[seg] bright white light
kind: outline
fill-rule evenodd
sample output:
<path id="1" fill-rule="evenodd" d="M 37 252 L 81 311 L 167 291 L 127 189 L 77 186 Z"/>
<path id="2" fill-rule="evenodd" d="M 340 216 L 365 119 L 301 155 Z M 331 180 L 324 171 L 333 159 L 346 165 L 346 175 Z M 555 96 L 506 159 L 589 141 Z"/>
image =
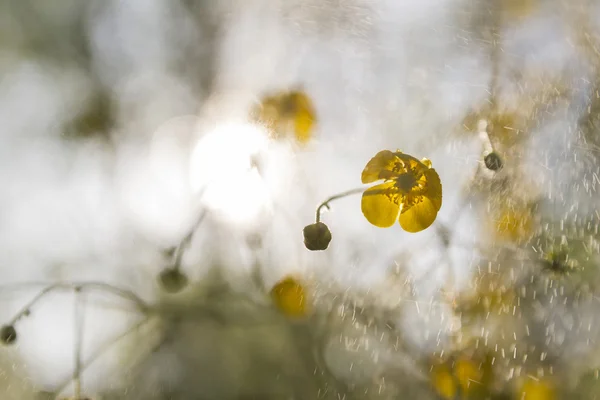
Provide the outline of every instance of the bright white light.
<path id="1" fill-rule="evenodd" d="M 201 138 L 196 145 L 193 151 L 190 162 L 191 166 L 190 177 L 192 190 L 204 207 L 235 222 L 248 223 L 269 205 L 269 192 L 260 174 L 260 157 L 267 151 L 268 145 L 267 133 L 259 126 L 245 123 L 229 123 L 218 127 Z"/>

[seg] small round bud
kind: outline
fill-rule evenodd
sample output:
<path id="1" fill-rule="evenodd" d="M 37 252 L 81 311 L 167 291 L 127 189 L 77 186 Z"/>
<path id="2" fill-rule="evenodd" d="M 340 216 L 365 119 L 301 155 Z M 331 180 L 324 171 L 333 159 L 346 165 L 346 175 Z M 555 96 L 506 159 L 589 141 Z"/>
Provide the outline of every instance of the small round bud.
<path id="1" fill-rule="evenodd" d="M 304 239 L 304 243 L 306 248 L 312 251 L 322 250 L 326 250 L 332 238 L 331 233 L 327 225 L 321 222 L 318 222 L 307 226 L 303 229 Z"/>
<path id="2" fill-rule="evenodd" d="M 5 325 L 0 328 L 0 341 L 5 344 L 9 345 L 13 344 L 16 340 L 17 338 L 17 334 L 16 330 L 13 325 Z"/>
<path id="3" fill-rule="evenodd" d="M 503 166 L 503 162 L 499 156 L 496 152 L 491 152 L 484 157 L 484 161 L 485 165 L 489 170 L 496 171 L 500 170 Z"/>
<path id="4" fill-rule="evenodd" d="M 175 293 L 180 292 L 188 283 L 188 277 L 177 269 L 169 268 L 162 271 L 159 276 L 159 282 L 161 286 L 166 292 L 171 293 Z"/>

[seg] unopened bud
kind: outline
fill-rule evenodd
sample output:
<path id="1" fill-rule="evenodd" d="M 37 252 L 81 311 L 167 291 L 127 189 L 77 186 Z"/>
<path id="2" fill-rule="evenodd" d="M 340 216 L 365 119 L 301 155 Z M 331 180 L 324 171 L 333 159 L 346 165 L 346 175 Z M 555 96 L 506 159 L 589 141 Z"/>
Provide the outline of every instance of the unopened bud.
<path id="1" fill-rule="evenodd" d="M 485 165 L 489 170 L 496 171 L 500 170 L 503 166 L 503 162 L 502 160 L 496 152 L 491 152 L 484 157 L 484 161 Z"/>
<path id="2" fill-rule="evenodd" d="M 162 271 L 159 276 L 159 282 L 161 286 L 166 292 L 171 293 L 176 293 L 181 291 L 188 283 L 188 279 L 186 275 L 179 271 L 179 269 L 168 268 Z"/>
<path id="3" fill-rule="evenodd" d="M 9 345 L 13 344 L 16 340 L 17 338 L 17 334 L 16 330 L 13 325 L 5 325 L 0 328 L 0 341 L 5 344 Z"/>
<path id="4" fill-rule="evenodd" d="M 326 250 L 332 238 L 331 233 L 327 225 L 321 222 L 318 222 L 313 224 L 305 226 L 303 230 L 305 247 L 311 251 Z"/>

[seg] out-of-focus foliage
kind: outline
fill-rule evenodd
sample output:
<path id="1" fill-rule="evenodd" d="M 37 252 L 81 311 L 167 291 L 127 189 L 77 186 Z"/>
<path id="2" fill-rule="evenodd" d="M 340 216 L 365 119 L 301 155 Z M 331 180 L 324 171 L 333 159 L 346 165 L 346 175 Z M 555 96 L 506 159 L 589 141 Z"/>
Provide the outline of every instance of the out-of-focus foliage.
<path id="1" fill-rule="evenodd" d="M 329 400 L 464 399 L 519 400 L 596 399 L 600 392 L 600 6 L 595 0 L 404 0 L 400 1 L 264 0 L 245 1 L 147 0 L 140 1 L 10 0 L 0 3 L 0 279 L 0 399 L 5 400 L 158 400 L 325 399 Z M 362 170 L 362 187 L 351 190 Z M 184 249 L 173 264 L 173 248 Z M 381 230 L 398 221 L 402 229 Z"/>

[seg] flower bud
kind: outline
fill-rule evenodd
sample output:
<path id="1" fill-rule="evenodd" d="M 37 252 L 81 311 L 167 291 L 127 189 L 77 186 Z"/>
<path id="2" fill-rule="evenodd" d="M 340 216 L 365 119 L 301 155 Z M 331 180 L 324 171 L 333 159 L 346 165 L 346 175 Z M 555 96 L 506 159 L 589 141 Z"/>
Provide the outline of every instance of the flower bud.
<path id="1" fill-rule="evenodd" d="M 0 341 L 4 344 L 9 345 L 13 344 L 16 340 L 17 338 L 17 334 L 16 330 L 13 325 L 5 325 L 0 328 Z"/>
<path id="2" fill-rule="evenodd" d="M 306 248 L 312 251 L 323 250 L 327 249 L 332 237 L 331 233 L 327 225 L 321 222 L 318 222 L 313 224 L 305 226 L 303 230 L 304 239 L 304 243 Z"/>
<path id="3" fill-rule="evenodd" d="M 162 288 L 168 293 L 176 293 L 181 291 L 188 283 L 188 279 L 186 275 L 179 271 L 179 269 L 167 268 L 160 273 L 159 278 L 159 282 Z"/>
<path id="4" fill-rule="evenodd" d="M 503 166 L 503 162 L 502 160 L 496 152 L 491 152 L 484 157 L 484 161 L 485 165 L 489 170 L 496 171 L 500 170 Z"/>

